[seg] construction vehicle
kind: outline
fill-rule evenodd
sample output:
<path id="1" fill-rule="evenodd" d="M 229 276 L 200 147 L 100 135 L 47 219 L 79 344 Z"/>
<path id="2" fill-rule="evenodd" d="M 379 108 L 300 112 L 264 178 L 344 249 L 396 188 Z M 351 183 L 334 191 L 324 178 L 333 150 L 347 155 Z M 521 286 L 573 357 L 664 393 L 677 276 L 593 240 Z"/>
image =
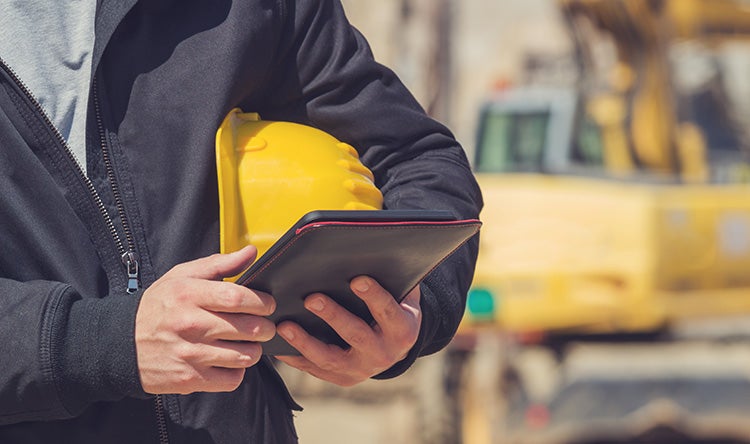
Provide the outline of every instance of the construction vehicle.
<path id="1" fill-rule="evenodd" d="M 750 3 L 736 0 L 558 0 L 561 12 L 571 31 L 579 73 L 577 84 L 551 87 L 532 85 L 511 88 L 494 94 L 481 111 L 475 166 L 485 199 L 479 261 L 464 320 L 452 347 L 462 359 L 472 347 L 487 347 L 473 357 L 487 363 L 491 354 L 496 360 L 497 388 L 505 394 L 500 406 L 476 408 L 477 399 L 487 401 L 488 387 L 470 378 L 461 402 L 465 407 L 463 441 L 469 444 L 503 442 L 558 443 L 650 442 L 750 442 L 750 403 L 736 400 L 739 393 L 750 393 L 750 362 L 741 351 L 728 351 L 702 335 L 698 343 L 709 351 L 689 352 L 697 343 L 678 337 L 684 326 L 716 322 L 718 326 L 750 314 L 750 196 L 747 135 L 736 122 L 726 95 L 700 89 L 677 91 L 673 50 L 689 38 L 707 51 L 750 36 Z M 669 366 L 654 364 L 674 356 Z M 609 49 L 609 57 L 602 57 L 602 48 Z M 696 363 L 685 356 L 702 357 Z"/>

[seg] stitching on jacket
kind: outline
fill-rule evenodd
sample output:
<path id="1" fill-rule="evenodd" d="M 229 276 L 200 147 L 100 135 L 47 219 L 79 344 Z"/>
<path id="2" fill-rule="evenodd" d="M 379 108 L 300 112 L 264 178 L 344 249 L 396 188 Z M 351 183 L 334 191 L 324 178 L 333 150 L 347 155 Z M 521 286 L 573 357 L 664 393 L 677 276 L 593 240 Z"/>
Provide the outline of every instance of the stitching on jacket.
<path id="1" fill-rule="evenodd" d="M 26 103 L 22 99 L 16 91 L 9 91 L 6 86 L 6 91 L 19 115 L 23 120 L 27 126 L 27 127 L 31 129 L 31 135 L 36 143 L 40 146 L 44 144 L 38 135 L 39 124 L 30 120 L 27 114 L 31 114 Z"/>

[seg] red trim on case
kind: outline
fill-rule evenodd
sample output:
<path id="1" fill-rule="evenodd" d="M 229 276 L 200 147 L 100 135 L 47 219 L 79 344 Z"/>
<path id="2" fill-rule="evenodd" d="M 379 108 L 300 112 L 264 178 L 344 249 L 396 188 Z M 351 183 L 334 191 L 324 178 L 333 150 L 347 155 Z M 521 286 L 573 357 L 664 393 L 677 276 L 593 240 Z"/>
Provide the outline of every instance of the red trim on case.
<path id="1" fill-rule="evenodd" d="M 381 227 L 414 225 L 423 226 L 427 225 L 444 226 L 467 225 L 473 225 L 481 222 L 477 219 L 469 219 L 465 220 L 435 221 L 419 221 L 415 220 L 407 221 L 377 221 L 373 222 L 363 221 L 335 221 L 315 222 L 302 226 L 295 231 L 297 235 L 305 231 L 323 226 L 337 226 L 342 227 L 355 226 L 364 226 Z"/>

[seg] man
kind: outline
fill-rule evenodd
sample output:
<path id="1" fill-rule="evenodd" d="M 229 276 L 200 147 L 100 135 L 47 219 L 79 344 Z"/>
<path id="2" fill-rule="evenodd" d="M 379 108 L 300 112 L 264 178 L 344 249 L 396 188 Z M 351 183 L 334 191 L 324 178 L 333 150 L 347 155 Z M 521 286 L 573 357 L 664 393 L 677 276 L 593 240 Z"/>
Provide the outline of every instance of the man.
<path id="1" fill-rule="evenodd" d="M 356 147 L 384 195 L 384 207 L 448 209 L 463 218 L 476 218 L 482 201 L 461 148 L 446 129 L 427 117 L 391 71 L 375 63 L 362 36 L 349 26 L 338 1 L 129 0 L 94 2 L 5 1 L 2 7 L 0 57 L 0 309 L 0 443 L 141 443 L 296 442 L 291 411 L 297 407 L 267 359 L 260 359 L 260 344 L 272 336 L 276 327 L 263 317 L 274 310 L 273 296 L 222 281 L 244 269 L 255 257 L 254 247 L 218 256 L 218 210 L 213 138 L 222 119 L 232 107 L 257 112 L 265 119 L 294 121 L 317 127 Z M 374 281 L 363 276 L 351 282 L 355 292 L 369 305 L 378 323 L 374 328 L 363 326 L 322 294 L 307 299 L 306 306 L 341 332 L 353 347 L 346 351 L 321 344 L 292 323 L 277 329 L 304 355 L 284 360 L 306 372 L 345 386 L 373 377 L 388 378 L 404 372 L 418 356 L 435 352 L 448 343 L 460 319 L 477 249 L 475 239 L 436 270 L 399 305 Z"/>

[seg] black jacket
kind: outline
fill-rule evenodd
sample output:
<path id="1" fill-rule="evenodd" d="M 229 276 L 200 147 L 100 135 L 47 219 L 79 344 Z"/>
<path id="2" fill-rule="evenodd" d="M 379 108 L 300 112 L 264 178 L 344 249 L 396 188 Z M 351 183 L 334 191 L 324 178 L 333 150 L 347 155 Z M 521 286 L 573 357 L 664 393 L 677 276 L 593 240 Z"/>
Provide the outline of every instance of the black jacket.
<path id="1" fill-rule="evenodd" d="M 121 257 L 131 249 L 138 259 L 142 289 L 176 264 L 218 251 L 218 211 L 213 136 L 224 115 L 234 107 L 257 112 L 267 120 L 289 120 L 316 126 L 357 147 L 365 164 L 373 170 L 387 208 L 442 208 L 465 218 L 477 217 L 482 201 L 462 150 L 445 127 L 428 118 L 391 71 L 375 63 L 362 37 L 350 27 L 337 0 L 116 0 L 104 0 L 98 11 L 87 146 L 88 175 L 81 174 L 60 136 L 0 56 L 0 443 L 149 443 L 167 439 L 174 443 L 295 442 L 291 411 L 294 404 L 272 366 L 265 361 L 248 370 L 245 382 L 233 393 L 150 397 L 143 392 L 138 378 L 133 331 L 141 291 L 127 294 L 128 276 Z M 437 351 L 449 341 L 459 321 L 472 274 L 477 245 L 476 238 L 422 283 L 423 324 L 419 340 L 407 359 L 378 377 L 391 377 L 402 373 L 418 356 Z"/>

